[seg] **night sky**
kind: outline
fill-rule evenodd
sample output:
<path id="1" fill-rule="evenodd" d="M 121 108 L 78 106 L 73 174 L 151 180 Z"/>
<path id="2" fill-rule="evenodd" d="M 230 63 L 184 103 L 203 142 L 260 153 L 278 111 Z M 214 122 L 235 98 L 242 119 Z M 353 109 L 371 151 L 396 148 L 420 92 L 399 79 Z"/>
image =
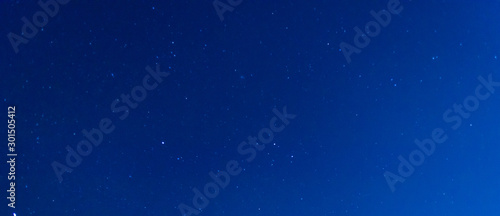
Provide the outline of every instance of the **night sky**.
<path id="1" fill-rule="evenodd" d="M 500 215 L 500 175 L 500 46 L 499 1 L 378 1 L 260 1 L 238 0 L 192 1 L 92 1 L 58 0 L 24 1 L 5 0 L 0 2 L 1 26 L 0 53 L 2 134 L 0 184 L 3 200 L 0 209 L 1 215 L 80 216 L 165 216 L 169 215 L 233 216 L 367 216 L 434 215 L 439 216 Z M 15 120 L 15 141 L 8 143 L 9 120 Z M 10 199 L 11 183 L 15 183 L 15 200 Z M 14 107 L 16 116 L 9 116 L 8 107 Z"/>

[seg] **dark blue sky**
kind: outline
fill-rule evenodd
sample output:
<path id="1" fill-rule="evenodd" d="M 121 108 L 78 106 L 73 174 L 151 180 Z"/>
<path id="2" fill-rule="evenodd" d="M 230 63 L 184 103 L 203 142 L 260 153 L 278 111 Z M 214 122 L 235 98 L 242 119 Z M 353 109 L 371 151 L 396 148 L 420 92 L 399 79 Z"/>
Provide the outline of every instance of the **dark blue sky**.
<path id="1" fill-rule="evenodd" d="M 2 202 L 1 213 L 23 215 L 179 215 L 188 208 L 199 215 L 285 216 L 314 215 L 334 216 L 369 215 L 499 215 L 500 118 L 497 112 L 500 102 L 499 47 L 498 2 L 446 1 L 320 1 L 215 1 L 220 10 L 228 9 L 221 20 L 212 1 L 59 1 L 57 13 L 53 4 L 47 7 L 54 12 L 33 22 L 47 22 L 35 33 L 27 29 L 23 35 L 24 16 L 31 24 L 34 15 L 43 16 L 43 8 L 35 1 L 7 1 L 0 2 L 1 25 L 0 56 L 2 113 L 7 119 L 7 106 L 16 105 L 16 209 L 9 208 L 7 198 Z M 91 143 L 82 131 L 111 127 L 112 131 L 103 134 L 98 145 Z M 432 153 L 428 154 L 413 141 L 447 137 L 443 143 L 434 142 Z M 7 197 L 9 164 L 1 165 L 2 196 Z M 209 173 L 217 174 L 221 180 L 225 174 L 240 169 L 226 184 L 214 180 Z M 384 27 L 370 14 L 371 10 L 391 17 Z M 343 42 L 359 52 L 351 54 L 349 64 L 341 48 Z M 66 160 L 68 148 L 80 157 L 72 167 Z M 405 182 L 393 182 L 394 192 L 384 175 L 390 172 Z M 207 185 L 217 185 L 218 194 L 212 199 L 203 188 Z M 205 198 L 195 199 L 202 207 L 193 205 L 194 189 L 199 189 Z M 401 170 L 410 175 L 403 177 L 397 167 L 406 162 L 413 163 L 411 172 L 406 165 Z M 93 150 L 87 155 L 82 155 L 89 147 L 77 148 L 83 139 Z M 7 142 L 4 138 L 1 156 L 7 161 Z M 361 48 L 356 40 L 368 37 L 371 41 Z M 440 136 L 432 133 L 436 129 L 444 131 Z M 392 8 L 401 8 L 399 13 L 390 12 Z M 357 35 L 355 26 L 365 33 Z M 55 161 L 60 173 L 53 171 Z M 373 25 L 365 32 L 365 24 Z M 6 122 L 0 126 L 7 132 Z"/>

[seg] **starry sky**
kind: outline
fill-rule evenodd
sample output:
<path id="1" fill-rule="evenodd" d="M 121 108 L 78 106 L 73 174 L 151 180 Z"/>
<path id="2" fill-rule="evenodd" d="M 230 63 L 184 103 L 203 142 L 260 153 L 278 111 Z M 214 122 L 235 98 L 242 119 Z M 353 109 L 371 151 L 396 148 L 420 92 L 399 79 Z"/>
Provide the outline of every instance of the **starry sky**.
<path id="1" fill-rule="evenodd" d="M 294 216 L 311 215 L 334 216 L 381 215 L 499 215 L 500 120 L 499 27 L 497 23 L 499 2 L 386 0 L 382 1 L 258 1 L 236 0 L 194 1 L 86 1 L 64 0 L 0 1 L 1 25 L 0 59 L 2 114 L 7 120 L 7 106 L 16 106 L 16 209 L 10 208 L 5 197 L 0 208 L 2 215 L 80 216 L 97 215 L 189 215 Z M 0 187 L 7 198 L 9 164 L 2 162 Z M 8 161 L 6 133 L 2 142 L 2 159 Z M 8 131 L 5 122 L 0 131 Z"/>

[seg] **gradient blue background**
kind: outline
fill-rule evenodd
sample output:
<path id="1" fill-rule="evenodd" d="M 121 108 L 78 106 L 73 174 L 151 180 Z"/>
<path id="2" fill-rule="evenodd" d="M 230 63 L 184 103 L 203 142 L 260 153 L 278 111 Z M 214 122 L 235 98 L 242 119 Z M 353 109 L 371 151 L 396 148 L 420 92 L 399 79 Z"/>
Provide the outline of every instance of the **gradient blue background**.
<path id="1" fill-rule="evenodd" d="M 180 215 L 177 206 L 181 203 L 191 204 L 193 187 L 202 188 L 210 179 L 208 172 L 222 169 L 227 161 L 233 159 L 240 161 L 244 169 L 199 215 L 283 216 L 316 215 L 328 216 L 373 215 L 432 215 L 441 216 L 498 215 L 500 211 L 500 158 L 499 136 L 500 128 L 500 90 L 481 103 L 479 109 L 455 132 L 443 120 L 441 115 L 455 103 L 461 103 L 480 83 L 476 77 L 492 75 L 499 82 L 500 31 L 497 1 L 400 1 L 404 8 L 360 54 L 354 54 L 349 65 L 339 49 L 341 41 L 352 43 L 355 25 L 361 27 L 373 19 L 369 11 L 385 9 L 387 1 L 244 1 L 220 21 L 210 1 L 71 1 L 26 45 L 21 45 L 19 53 L 15 55 L 6 36 L 9 32 L 20 33 L 22 16 L 30 17 L 41 8 L 33 1 L 6 1 L 0 3 L 1 24 L 0 59 L 2 115 L 6 115 L 7 105 L 17 105 L 17 208 L 12 212 L 4 197 L 0 208 L 2 215 L 89 215 Z M 64 162 L 66 144 L 74 146 L 84 137 L 79 131 L 95 127 L 104 116 L 113 119 L 117 128 L 70 174 L 64 174 L 64 181 L 59 183 L 50 164 L 54 161 Z M 412 140 L 428 138 L 435 127 L 444 127 L 449 137 L 403 184 L 397 184 L 395 193 L 391 192 L 383 176 L 385 170 L 397 172 L 398 155 L 406 156 L 417 147 Z M 110 102 L 140 83 L 146 72 L 143 67 L 157 63 L 171 74 L 123 122 L 109 110 Z M 258 156 L 252 163 L 245 163 L 236 150 L 238 144 L 268 125 L 273 109 L 284 107 L 297 116 Z M 7 190 L 7 164 L 1 163 L 1 191 Z M 2 141 L 2 158 L 6 158 L 6 142 Z M 0 126 L 5 131 L 6 123 Z"/>

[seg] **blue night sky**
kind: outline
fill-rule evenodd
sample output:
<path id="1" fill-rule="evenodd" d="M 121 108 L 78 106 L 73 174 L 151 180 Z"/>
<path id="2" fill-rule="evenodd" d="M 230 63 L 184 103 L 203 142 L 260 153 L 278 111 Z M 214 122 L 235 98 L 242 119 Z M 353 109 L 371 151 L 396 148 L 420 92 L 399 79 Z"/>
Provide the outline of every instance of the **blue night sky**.
<path id="1" fill-rule="evenodd" d="M 58 0 L 24 1 L 5 0 L 0 2 L 1 26 L 0 53 L 2 136 L 0 176 L 1 215 L 80 216 L 168 216 L 172 215 L 229 216 L 366 216 L 434 215 L 439 216 L 500 215 L 500 175 L 500 50 L 499 1 L 378 1 L 260 1 L 238 0 L 192 1 L 92 1 Z M 8 121 L 14 119 L 15 141 L 8 143 Z M 8 117 L 8 107 L 14 107 L 16 116 Z M 15 164 L 6 162 L 14 158 Z"/>

